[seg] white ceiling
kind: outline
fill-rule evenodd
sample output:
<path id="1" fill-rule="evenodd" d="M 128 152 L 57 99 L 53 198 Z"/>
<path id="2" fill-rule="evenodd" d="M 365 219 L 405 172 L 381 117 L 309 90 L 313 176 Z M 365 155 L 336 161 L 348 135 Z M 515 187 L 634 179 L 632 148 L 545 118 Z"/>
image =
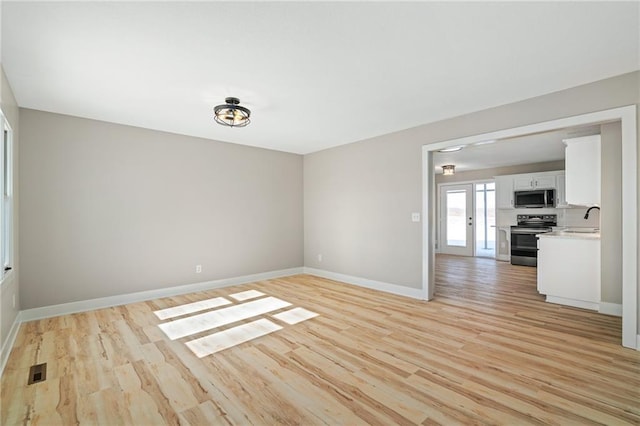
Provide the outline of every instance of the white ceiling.
<path id="1" fill-rule="evenodd" d="M 555 131 L 535 134 L 495 141 L 486 141 L 480 144 L 465 146 L 461 150 L 453 152 L 434 152 L 435 173 L 442 174 L 442 165 L 453 164 L 457 173 L 458 172 L 544 162 L 564 160 L 565 156 L 565 145 L 561 140 L 565 139 L 591 135 L 600 134 L 600 125 L 587 126 L 563 129 Z"/>
<path id="2" fill-rule="evenodd" d="M 640 69 L 639 48 L 639 2 L 438 3 L 434 2 L 194 2 L 3 2 L 2 7 L 2 63 L 20 106 L 242 144 L 303 154 L 531 97 Z M 212 109 L 227 96 L 237 96 L 252 112 L 252 122 L 247 128 L 225 128 L 212 121 Z"/>

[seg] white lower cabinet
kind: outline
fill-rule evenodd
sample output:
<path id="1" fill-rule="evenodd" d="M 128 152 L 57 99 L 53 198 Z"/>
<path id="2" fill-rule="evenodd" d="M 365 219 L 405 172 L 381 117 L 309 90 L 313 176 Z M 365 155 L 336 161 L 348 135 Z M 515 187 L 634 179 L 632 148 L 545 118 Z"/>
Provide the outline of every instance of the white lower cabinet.
<path id="1" fill-rule="evenodd" d="M 599 306 L 601 289 L 600 272 L 600 238 L 589 238 L 554 236 L 546 236 L 542 233 L 538 242 L 537 284 L 539 293 L 546 295 L 548 302 L 557 303 L 583 308 L 597 310 Z"/>

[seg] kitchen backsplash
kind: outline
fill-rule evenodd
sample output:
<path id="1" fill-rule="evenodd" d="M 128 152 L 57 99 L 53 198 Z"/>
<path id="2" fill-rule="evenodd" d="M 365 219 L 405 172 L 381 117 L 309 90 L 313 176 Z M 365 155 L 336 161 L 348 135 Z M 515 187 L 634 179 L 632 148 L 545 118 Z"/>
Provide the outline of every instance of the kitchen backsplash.
<path id="1" fill-rule="evenodd" d="M 596 209 L 592 210 L 589 215 L 589 219 L 585 220 L 584 216 L 587 210 L 587 206 L 583 208 L 576 208 L 564 209 L 563 222 L 561 222 L 560 215 L 558 215 L 558 221 L 560 226 L 581 227 L 600 227 L 600 211 Z"/>
<path id="2" fill-rule="evenodd" d="M 564 208 L 560 209 L 552 208 L 530 209 L 501 209 L 497 210 L 497 226 L 507 226 L 516 225 L 517 221 L 516 216 L 519 214 L 530 214 L 534 215 L 553 214 L 557 214 L 558 226 L 579 227 L 600 227 L 600 211 L 595 209 L 590 212 L 589 219 L 585 220 L 584 217 L 588 207 L 574 207 L 572 208 Z"/>

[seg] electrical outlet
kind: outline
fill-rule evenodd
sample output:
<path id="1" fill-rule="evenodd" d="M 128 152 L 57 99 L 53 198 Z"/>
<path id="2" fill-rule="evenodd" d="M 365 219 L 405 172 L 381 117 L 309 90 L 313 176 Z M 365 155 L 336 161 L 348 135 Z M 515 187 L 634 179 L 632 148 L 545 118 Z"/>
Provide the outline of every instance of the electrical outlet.
<path id="1" fill-rule="evenodd" d="M 322 262 L 322 254 L 318 254 L 317 259 L 318 257 L 318 262 Z"/>
<path id="2" fill-rule="evenodd" d="M 411 216 L 412 222 L 420 222 L 420 213 L 414 212 Z"/>
<path id="3" fill-rule="evenodd" d="M 202 265 L 199 265 L 199 264 L 195 266 L 195 272 L 197 273 L 201 273 L 202 271 Z"/>

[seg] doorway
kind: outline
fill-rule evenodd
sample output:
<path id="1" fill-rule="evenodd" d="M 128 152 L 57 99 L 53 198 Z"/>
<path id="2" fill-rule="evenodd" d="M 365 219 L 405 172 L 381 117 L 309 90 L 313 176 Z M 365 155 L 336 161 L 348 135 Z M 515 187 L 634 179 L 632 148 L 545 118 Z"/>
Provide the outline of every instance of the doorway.
<path id="1" fill-rule="evenodd" d="M 463 184 L 461 185 L 444 185 L 441 187 L 440 198 L 441 212 L 440 216 L 441 242 L 440 253 L 449 254 L 465 256 L 474 256 L 473 220 L 473 184 Z"/>
<path id="2" fill-rule="evenodd" d="M 461 184 L 444 184 L 440 185 L 439 205 L 440 253 L 464 256 L 471 256 L 495 258 L 496 223 L 495 204 L 495 181 L 462 183 Z"/>
<path id="3" fill-rule="evenodd" d="M 437 229 L 435 204 L 436 191 L 433 155 L 439 150 L 455 146 L 467 146 L 489 140 L 498 140 L 584 125 L 593 125 L 617 121 L 621 123 L 622 150 L 621 171 L 625 178 L 622 182 L 622 202 L 620 207 L 622 219 L 622 345 L 629 348 L 638 348 L 637 340 L 638 320 L 638 280 L 637 261 L 638 249 L 637 202 L 638 196 L 637 187 L 637 146 L 636 105 L 628 106 L 563 118 L 466 137 L 439 142 L 423 146 L 423 216 L 425 220 L 423 224 L 423 287 L 423 297 L 427 300 L 433 299 L 435 290 L 434 279 L 435 252 L 434 245 Z"/>

